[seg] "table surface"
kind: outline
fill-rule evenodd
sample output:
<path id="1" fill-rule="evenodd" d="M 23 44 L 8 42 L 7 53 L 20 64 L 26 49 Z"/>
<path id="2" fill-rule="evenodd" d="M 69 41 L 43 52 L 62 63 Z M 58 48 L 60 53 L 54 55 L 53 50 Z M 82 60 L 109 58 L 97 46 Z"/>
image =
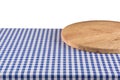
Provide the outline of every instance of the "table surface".
<path id="1" fill-rule="evenodd" d="M 29 29 L 9 28 L 1 28 L 0 31 L 0 76 L 1 80 L 5 80 L 3 79 L 9 80 L 9 79 L 13 80 L 20 79 L 18 80 L 25 79 L 52 79 L 50 80 L 57 79 L 79 79 L 79 80 L 83 79 L 87 80 L 89 79 L 93 80 L 98 80 L 102 79 L 107 80 L 112 79 L 116 80 L 120 80 L 120 54 L 101 54 L 89 52 L 78 50 L 67 45 L 61 40 L 61 29 L 37 29 L 31 28 L 33 29 L 27 28 Z"/>

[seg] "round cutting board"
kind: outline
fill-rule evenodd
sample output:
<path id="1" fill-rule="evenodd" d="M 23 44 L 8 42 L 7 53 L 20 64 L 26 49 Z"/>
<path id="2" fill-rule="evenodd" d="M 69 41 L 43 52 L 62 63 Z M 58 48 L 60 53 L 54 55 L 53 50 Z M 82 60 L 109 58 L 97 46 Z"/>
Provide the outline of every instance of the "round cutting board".
<path id="1" fill-rule="evenodd" d="M 120 22 L 112 21 L 97 20 L 95 21 L 88 21 L 80 22 L 69 25 L 62 30 L 61 35 L 63 41 L 70 46 L 74 48 L 76 48 L 82 50 L 93 52 L 100 53 L 120 53 Z"/>

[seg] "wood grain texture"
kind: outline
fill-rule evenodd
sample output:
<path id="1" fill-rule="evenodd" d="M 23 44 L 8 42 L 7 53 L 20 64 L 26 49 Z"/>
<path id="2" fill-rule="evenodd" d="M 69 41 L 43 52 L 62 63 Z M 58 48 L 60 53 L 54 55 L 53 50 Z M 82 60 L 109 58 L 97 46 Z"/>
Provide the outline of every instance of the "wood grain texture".
<path id="1" fill-rule="evenodd" d="M 101 53 L 120 53 L 120 22 L 112 21 L 96 20 L 98 21 L 90 21 L 80 22 L 69 25 L 62 30 L 61 35 L 63 41 L 70 46 L 74 47 L 75 48 L 88 51 L 92 52 Z"/>

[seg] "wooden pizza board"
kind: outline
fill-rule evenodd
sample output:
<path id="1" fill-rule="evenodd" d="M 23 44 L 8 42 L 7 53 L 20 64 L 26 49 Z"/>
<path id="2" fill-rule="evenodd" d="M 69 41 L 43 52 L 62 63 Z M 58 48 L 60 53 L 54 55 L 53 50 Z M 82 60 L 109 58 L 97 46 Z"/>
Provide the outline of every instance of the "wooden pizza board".
<path id="1" fill-rule="evenodd" d="M 63 41 L 70 46 L 74 48 L 76 48 L 82 50 L 93 52 L 100 53 L 120 53 L 120 22 L 112 21 L 96 20 L 94 21 L 88 21 L 80 22 L 69 25 L 62 30 L 61 35 Z"/>

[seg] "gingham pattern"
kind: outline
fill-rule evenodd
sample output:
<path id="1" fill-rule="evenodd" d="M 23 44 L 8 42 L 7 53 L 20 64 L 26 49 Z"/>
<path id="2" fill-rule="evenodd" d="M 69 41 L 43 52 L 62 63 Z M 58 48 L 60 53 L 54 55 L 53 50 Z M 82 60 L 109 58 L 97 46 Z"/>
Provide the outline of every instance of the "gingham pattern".
<path id="1" fill-rule="evenodd" d="M 74 79 L 81 80 L 120 80 L 120 54 L 96 54 L 91 52 L 81 51 L 70 47 L 61 41 L 61 29 L 13 29 L 1 28 L 0 31 L 0 80 L 19 80 L 24 79 L 24 80 L 28 79 L 32 80 L 34 79 L 38 80 L 45 79 L 51 80 L 62 79 L 60 80 L 67 79 L 65 80 L 71 79 L 76 80 Z"/>

